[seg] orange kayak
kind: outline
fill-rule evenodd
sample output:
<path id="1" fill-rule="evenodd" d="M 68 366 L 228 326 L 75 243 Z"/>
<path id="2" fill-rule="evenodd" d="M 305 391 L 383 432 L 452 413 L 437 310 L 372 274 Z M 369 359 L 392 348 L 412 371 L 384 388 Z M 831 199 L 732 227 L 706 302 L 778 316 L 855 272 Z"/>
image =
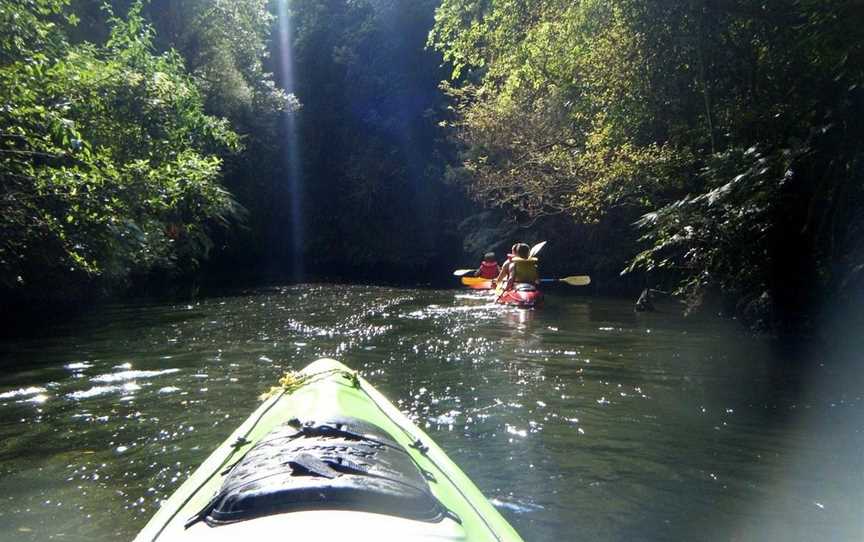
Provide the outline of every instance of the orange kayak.
<path id="1" fill-rule="evenodd" d="M 473 289 L 486 290 L 490 290 L 495 288 L 495 284 L 492 280 L 481 277 L 462 277 L 461 281 L 463 285 Z"/>

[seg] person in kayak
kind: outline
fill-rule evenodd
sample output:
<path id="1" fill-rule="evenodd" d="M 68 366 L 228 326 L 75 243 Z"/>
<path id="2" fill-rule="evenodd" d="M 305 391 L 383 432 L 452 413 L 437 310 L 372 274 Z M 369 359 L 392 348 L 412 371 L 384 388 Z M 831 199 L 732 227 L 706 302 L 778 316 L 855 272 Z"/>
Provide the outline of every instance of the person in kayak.
<path id="1" fill-rule="evenodd" d="M 505 290 L 512 289 L 513 285 L 519 283 L 525 283 L 536 284 L 539 282 L 538 259 L 530 256 L 530 248 L 527 244 L 521 243 L 517 243 L 513 248 L 511 258 L 503 266 L 498 280 L 506 280 L 506 285 Z"/>
<path id="2" fill-rule="evenodd" d="M 480 277 L 492 280 L 496 279 L 499 276 L 500 268 L 496 260 L 494 252 L 489 252 L 484 255 L 484 258 L 479 267 L 473 274 L 474 277 Z"/>
<path id="3" fill-rule="evenodd" d="M 511 259 L 508 277 L 507 289 L 511 289 L 515 283 L 524 283 L 536 284 L 539 282 L 538 259 L 530 256 L 530 248 L 527 244 L 519 243 L 515 250 L 515 256 Z"/>

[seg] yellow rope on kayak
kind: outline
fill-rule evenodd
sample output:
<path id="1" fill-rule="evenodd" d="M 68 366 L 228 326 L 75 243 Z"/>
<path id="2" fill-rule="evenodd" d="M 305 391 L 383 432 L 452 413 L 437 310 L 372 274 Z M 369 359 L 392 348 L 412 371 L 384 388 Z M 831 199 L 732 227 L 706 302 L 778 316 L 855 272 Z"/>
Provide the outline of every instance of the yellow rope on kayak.
<path id="1" fill-rule="evenodd" d="M 332 369 L 310 374 L 305 374 L 300 371 L 293 371 L 286 373 L 278 380 L 278 386 L 271 387 L 270 390 L 260 395 L 259 400 L 265 401 L 278 394 L 289 394 L 304 386 L 313 379 L 323 376 L 333 374 L 341 374 L 351 381 L 353 386 L 359 387 L 359 382 L 356 372 L 342 369 Z"/>

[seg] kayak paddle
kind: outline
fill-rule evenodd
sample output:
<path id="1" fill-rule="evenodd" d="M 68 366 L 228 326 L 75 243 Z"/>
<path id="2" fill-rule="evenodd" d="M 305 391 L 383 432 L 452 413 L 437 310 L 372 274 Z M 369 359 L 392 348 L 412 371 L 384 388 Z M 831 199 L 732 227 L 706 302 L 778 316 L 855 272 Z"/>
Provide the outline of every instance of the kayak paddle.
<path id="1" fill-rule="evenodd" d="M 584 275 L 579 276 L 570 276 L 562 278 L 545 278 L 540 280 L 540 282 L 544 283 L 563 282 L 570 285 L 575 286 L 582 286 L 589 285 L 591 282 L 590 276 Z"/>
<path id="2" fill-rule="evenodd" d="M 453 275 L 459 277 L 466 275 L 475 271 L 475 269 L 458 269 L 453 272 Z"/>
<path id="3" fill-rule="evenodd" d="M 529 254 L 529 257 L 533 258 L 534 257 L 541 251 L 547 242 L 548 241 L 543 241 L 539 243 L 538 243 L 531 247 Z"/>

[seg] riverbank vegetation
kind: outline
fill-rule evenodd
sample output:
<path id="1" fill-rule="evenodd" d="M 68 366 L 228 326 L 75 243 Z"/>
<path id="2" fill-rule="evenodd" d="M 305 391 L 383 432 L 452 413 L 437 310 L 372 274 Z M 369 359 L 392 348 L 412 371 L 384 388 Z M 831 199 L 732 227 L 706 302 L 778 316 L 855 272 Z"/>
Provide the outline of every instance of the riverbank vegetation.
<path id="1" fill-rule="evenodd" d="M 444 0 L 436 13 L 436 23 L 428 41 L 453 66 L 452 82 L 444 85 L 457 110 L 450 129 L 462 148 L 461 160 L 451 172 L 477 200 L 530 217 L 561 214 L 632 250 L 616 263 L 627 273 L 645 273 L 649 286 L 670 284 L 696 309 L 709 296 L 757 326 L 796 325 L 861 286 L 864 249 L 862 242 L 864 182 L 862 105 L 864 101 L 864 37 L 861 25 L 864 7 L 849 1 L 773 1 L 756 4 L 735 0 L 678 2 L 507 0 L 492 3 L 469 0 Z"/>
<path id="2" fill-rule="evenodd" d="M 221 66 L 201 63 L 203 71 L 190 70 L 190 63 L 174 49 L 157 49 L 155 27 L 146 19 L 141 3 L 126 5 L 122 16 L 115 16 L 109 4 L 94 12 L 87 3 L 71 4 L 58 0 L 37 0 L 27 3 L 8 1 L 0 3 L 3 37 L 0 41 L 0 94 L 4 105 L 0 112 L 0 283 L 6 301 L 78 301 L 126 284 L 132 276 L 154 272 L 185 273 L 197 270 L 213 248 L 213 230 L 236 225 L 242 209 L 221 182 L 225 158 L 242 152 L 243 142 L 226 116 L 234 113 L 231 92 L 217 82 L 211 86 L 206 74 L 218 70 L 227 78 L 233 74 L 222 66 L 228 56 L 218 42 L 204 45 Z M 265 79 L 262 85 L 273 110 L 287 108 L 287 98 Z M 238 67 L 251 46 L 247 39 L 234 62 Z M 217 99 L 218 107 L 207 107 L 206 101 Z M 261 96 L 249 88 L 250 101 Z M 97 42 L 82 38 L 101 37 Z"/>
<path id="3" fill-rule="evenodd" d="M 864 273 L 864 149 L 864 34 L 861 5 L 847 0 L 774 0 L 756 5 L 742 0 L 696 0 L 679 3 L 581 0 L 294 0 L 176 1 L 0 0 L 0 294 L 6 305 L 78 300 L 154 280 L 170 284 L 189 276 L 278 275 L 289 278 L 434 280 L 496 248 L 501 253 L 513 240 L 552 241 L 543 256 L 546 271 L 590 273 L 603 291 L 631 292 L 646 287 L 675 291 L 691 310 L 719 307 L 761 329 L 799 329 L 813 323 L 826 308 L 861 292 Z"/>

